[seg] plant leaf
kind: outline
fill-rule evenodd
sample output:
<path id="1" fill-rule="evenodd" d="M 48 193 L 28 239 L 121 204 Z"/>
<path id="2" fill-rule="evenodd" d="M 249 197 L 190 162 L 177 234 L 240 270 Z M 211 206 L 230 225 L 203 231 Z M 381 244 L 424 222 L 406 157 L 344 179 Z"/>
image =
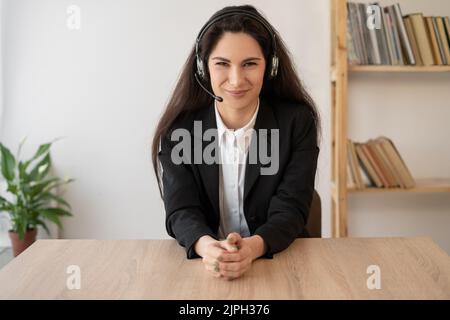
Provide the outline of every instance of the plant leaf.
<path id="1" fill-rule="evenodd" d="M 9 201 L 4 198 L 0 196 L 0 211 L 10 211 L 12 207 L 12 205 Z"/>
<path id="2" fill-rule="evenodd" d="M 50 234 L 50 232 L 46 224 L 42 220 L 38 219 L 37 219 L 36 223 L 37 225 L 41 225 L 44 229 L 49 236 Z"/>
<path id="3" fill-rule="evenodd" d="M 40 180 L 46 176 L 50 169 L 51 165 L 51 160 L 50 153 L 47 153 L 45 157 L 38 163 L 36 165 L 32 170 L 29 175 L 29 181 L 33 181 Z"/>
<path id="4" fill-rule="evenodd" d="M 64 199 L 49 192 L 45 192 L 36 198 L 37 201 L 47 200 L 45 199 L 51 200 L 49 199 L 54 200 L 60 204 L 68 208 L 69 209 L 71 209 L 71 207 L 69 203 L 64 200 Z"/>
<path id="5" fill-rule="evenodd" d="M 68 211 L 61 208 L 42 208 L 44 209 L 39 209 L 39 212 L 45 212 L 51 214 L 53 214 L 59 216 L 72 216 L 72 213 Z"/>
<path id="6" fill-rule="evenodd" d="M 58 227 L 62 229 L 63 228 L 59 218 L 58 214 L 55 213 L 47 209 L 43 209 L 38 211 L 43 217 L 58 225 Z"/>
<path id="7" fill-rule="evenodd" d="M 55 178 L 51 178 L 35 184 L 31 187 L 31 196 L 33 197 L 37 195 L 54 182 L 60 181 L 60 178 L 56 177 Z"/>
<path id="8" fill-rule="evenodd" d="M 46 193 L 47 192 L 53 189 L 63 185 L 68 184 L 76 180 L 74 179 L 67 179 L 69 180 L 58 181 L 57 183 L 53 184 L 52 184 L 49 186 L 45 188 Z"/>
<path id="9" fill-rule="evenodd" d="M 39 146 L 38 150 L 36 152 L 33 157 L 24 163 L 24 169 L 26 170 L 30 164 L 32 162 L 38 158 L 49 152 L 52 142 L 48 143 L 46 143 Z"/>
<path id="10" fill-rule="evenodd" d="M 29 182 L 28 173 L 27 175 L 26 169 L 23 162 L 21 161 L 19 161 L 18 167 L 19 171 L 19 175 L 20 179 L 24 181 L 25 182 Z"/>
<path id="11" fill-rule="evenodd" d="M 0 142 L 1 163 L 0 161 L 1 166 L 1 170 L 3 175 L 5 179 L 9 182 L 13 181 L 15 177 L 15 171 L 14 171 L 16 164 L 15 158 L 14 157 L 8 148 L 7 148 L 1 143 Z"/>

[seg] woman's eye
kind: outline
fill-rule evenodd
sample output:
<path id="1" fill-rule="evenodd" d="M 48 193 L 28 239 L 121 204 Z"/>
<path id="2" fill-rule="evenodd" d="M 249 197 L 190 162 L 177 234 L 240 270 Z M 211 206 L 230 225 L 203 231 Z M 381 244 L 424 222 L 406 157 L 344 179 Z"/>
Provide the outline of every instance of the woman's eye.
<path id="1" fill-rule="evenodd" d="M 217 63 L 216 64 L 216 65 L 223 66 L 228 66 L 228 63 L 223 62 L 219 62 Z M 257 64 L 254 62 L 247 62 L 249 63 L 245 63 L 244 66 L 252 66 Z"/>

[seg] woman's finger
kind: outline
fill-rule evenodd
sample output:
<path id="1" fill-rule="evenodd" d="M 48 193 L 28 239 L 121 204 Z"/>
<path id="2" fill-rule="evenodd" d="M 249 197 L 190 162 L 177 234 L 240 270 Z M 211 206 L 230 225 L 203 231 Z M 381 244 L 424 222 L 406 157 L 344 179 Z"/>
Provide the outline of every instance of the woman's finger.
<path id="1" fill-rule="evenodd" d="M 228 235 L 226 240 L 227 240 L 228 243 L 236 245 L 242 238 L 239 233 L 233 232 Z"/>
<path id="2" fill-rule="evenodd" d="M 226 252 L 221 255 L 218 260 L 221 262 L 239 262 L 243 260 L 244 260 L 245 257 L 242 254 L 242 252 L 238 251 L 234 253 L 232 253 Z"/>
<path id="3" fill-rule="evenodd" d="M 211 274 L 216 277 L 221 277 L 219 265 L 218 263 L 214 264 L 210 264 L 206 263 L 205 266 L 206 270 Z"/>
<path id="4" fill-rule="evenodd" d="M 219 264 L 219 268 L 220 270 L 236 272 L 242 271 L 247 269 L 247 262 L 245 261 L 241 262 L 222 262 Z"/>
<path id="5" fill-rule="evenodd" d="M 207 248 L 205 256 L 215 260 L 220 260 L 223 253 L 226 253 L 227 251 L 226 249 L 222 247 L 221 242 L 222 241 L 216 241 L 218 242 L 211 243 Z"/>
<path id="6" fill-rule="evenodd" d="M 206 256 L 202 259 L 202 263 L 206 266 L 213 266 L 217 263 L 220 262 L 216 259 L 212 258 L 208 256 Z"/>
<path id="7" fill-rule="evenodd" d="M 220 273 L 223 277 L 228 278 L 233 278 L 231 279 L 237 278 L 241 276 L 243 272 L 235 271 L 231 271 L 221 270 Z"/>
<path id="8" fill-rule="evenodd" d="M 231 233 L 225 240 L 219 242 L 219 243 L 221 247 L 229 252 L 236 252 L 240 249 L 239 248 L 237 241 L 238 241 L 236 235 L 233 236 Z"/>

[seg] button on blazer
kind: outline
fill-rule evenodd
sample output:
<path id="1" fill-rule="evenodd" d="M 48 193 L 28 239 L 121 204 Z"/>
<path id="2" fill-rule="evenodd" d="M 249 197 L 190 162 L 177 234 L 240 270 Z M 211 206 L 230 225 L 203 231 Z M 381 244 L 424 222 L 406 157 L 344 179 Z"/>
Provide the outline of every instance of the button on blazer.
<path id="1" fill-rule="evenodd" d="M 306 225 L 313 195 L 319 150 L 317 139 L 317 124 L 313 114 L 307 106 L 302 104 L 271 101 L 260 98 L 260 106 L 254 126 L 258 139 L 252 138 L 249 152 L 259 139 L 266 139 L 267 143 L 267 150 L 271 150 L 272 142 L 271 129 L 278 129 L 278 170 L 273 174 L 262 174 L 260 170 L 271 166 L 258 158 L 256 162 L 247 157 L 244 188 L 244 213 L 251 235 L 258 235 L 262 237 L 267 247 L 264 258 L 272 258 L 274 254 L 285 249 L 298 237 L 308 237 Z M 168 234 L 186 249 L 187 259 L 199 258 L 194 249 L 194 244 L 201 236 L 208 235 L 217 239 L 220 219 L 219 200 L 219 164 L 194 161 L 195 148 L 201 148 L 203 153 L 218 145 L 214 138 L 208 141 L 202 134 L 209 129 L 217 129 L 215 115 L 214 104 L 179 116 L 161 140 L 158 158 L 162 167 L 162 192 L 166 215 L 165 223 Z M 172 133 L 176 129 L 182 129 L 189 134 L 191 148 L 189 152 L 179 154 L 186 160 L 176 165 L 171 157 L 172 151 L 182 140 L 172 139 Z M 267 135 L 260 135 L 260 129 L 266 129 Z M 202 129 L 200 135 L 198 128 L 199 123 Z M 197 120 L 197 130 L 193 124 Z"/>

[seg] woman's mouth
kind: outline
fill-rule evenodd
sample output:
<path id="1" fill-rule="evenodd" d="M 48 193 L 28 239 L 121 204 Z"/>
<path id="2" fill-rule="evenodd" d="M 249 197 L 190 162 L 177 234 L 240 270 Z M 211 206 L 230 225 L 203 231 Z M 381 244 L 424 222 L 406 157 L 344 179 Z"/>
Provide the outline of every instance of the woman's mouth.
<path id="1" fill-rule="evenodd" d="M 250 90 L 244 90 L 230 91 L 226 90 L 226 91 L 230 96 L 237 97 L 242 97 Z"/>

